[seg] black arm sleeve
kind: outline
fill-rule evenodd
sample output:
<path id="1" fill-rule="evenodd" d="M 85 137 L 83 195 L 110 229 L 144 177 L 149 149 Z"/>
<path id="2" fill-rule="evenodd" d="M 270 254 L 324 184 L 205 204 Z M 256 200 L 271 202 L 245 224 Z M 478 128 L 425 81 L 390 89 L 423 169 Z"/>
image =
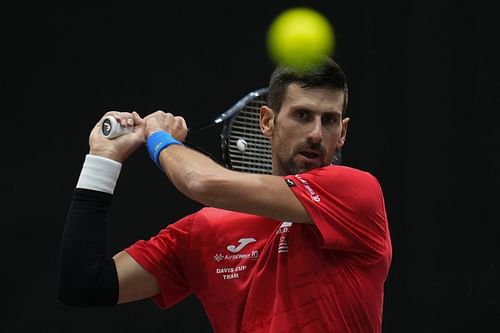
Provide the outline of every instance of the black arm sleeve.
<path id="1" fill-rule="evenodd" d="M 113 259 L 106 256 L 106 224 L 113 195 L 96 191 L 81 189 L 75 189 L 68 213 L 62 239 L 59 266 L 59 276 L 57 290 L 57 297 L 60 302 L 70 305 L 84 306 L 113 305 L 117 303 L 118 297 L 118 281 L 116 267 Z"/>

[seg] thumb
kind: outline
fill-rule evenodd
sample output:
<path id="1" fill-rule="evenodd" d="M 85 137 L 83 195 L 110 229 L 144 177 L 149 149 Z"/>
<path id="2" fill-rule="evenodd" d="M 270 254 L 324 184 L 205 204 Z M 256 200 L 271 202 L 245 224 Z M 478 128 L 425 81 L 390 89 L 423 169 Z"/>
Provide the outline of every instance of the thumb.
<path id="1" fill-rule="evenodd" d="M 145 124 L 145 120 L 142 118 L 140 116 L 136 111 L 133 111 L 132 114 L 135 126 L 139 125 L 139 126 L 143 124 L 144 122 Z"/>
<path id="2" fill-rule="evenodd" d="M 133 132 L 134 136 L 138 136 L 143 138 L 142 139 L 144 142 L 146 138 L 145 135 L 145 131 L 146 121 L 142 118 L 140 116 L 137 112 L 133 111 L 132 113 L 134 124 L 134 128 Z"/>

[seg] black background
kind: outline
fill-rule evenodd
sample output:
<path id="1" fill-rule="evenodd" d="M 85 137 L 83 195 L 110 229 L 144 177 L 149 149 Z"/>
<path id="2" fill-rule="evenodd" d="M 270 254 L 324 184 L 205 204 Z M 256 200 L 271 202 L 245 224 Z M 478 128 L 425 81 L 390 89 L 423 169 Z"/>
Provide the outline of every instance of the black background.
<path id="1" fill-rule="evenodd" d="M 497 121 L 500 103 L 500 25 L 495 1 L 411 1 L 391 2 L 369 1 L 257 2 L 189 2 L 155 5 L 132 3 L 51 5 L 44 3 L 28 6 L 5 4 L 0 12 L 1 36 L 0 106 L 2 123 L 2 283 L 4 298 L 0 332 L 210 332 L 210 326 L 197 299 L 190 298 L 169 310 L 160 310 L 149 300 L 107 308 L 80 309 L 57 304 L 55 294 L 59 246 L 66 212 L 87 148 L 88 131 L 107 110 L 135 110 L 144 115 L 160 108 L 184 116 L 193 127 L 213 118 L 251 90 L 266 86 L 273 67 L 266 52 L 265 34 L 273 18 L 283 10 L 298 5 L 307 5 L 325 14 L 333 24 L 337 36 L 335 56 L 348 76 L 350 91 L 349 113 L 352 119 L 344 152 L 344 164 L 372 172 L 381 181 L 385 196 L 394 248 L 393 262 L 386 286 L 383 332 L 500 332 L 499 187 L 499 135 Z M 109 250 L 111 255 L 140 238 L 148 238 L 161 228 L 200 207 L 176 191 L 141 149 L 125 163 L 116 191 L 110 223 Z M 217 130 L 192 136 L 191 140 L 217 155 L 219 146 Z"/>

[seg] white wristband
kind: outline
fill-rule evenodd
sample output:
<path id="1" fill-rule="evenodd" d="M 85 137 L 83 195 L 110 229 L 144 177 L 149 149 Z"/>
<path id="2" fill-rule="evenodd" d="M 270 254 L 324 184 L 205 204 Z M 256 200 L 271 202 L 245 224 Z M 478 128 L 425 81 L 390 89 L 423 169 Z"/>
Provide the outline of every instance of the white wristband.
<path id="1" fill-rule="evenodd" d="M 122 164 L 113 160 L 99 156 L 87 154 L 76 187 L 82 189 L 88 189 L 113 194 L 121 169 Z"/>

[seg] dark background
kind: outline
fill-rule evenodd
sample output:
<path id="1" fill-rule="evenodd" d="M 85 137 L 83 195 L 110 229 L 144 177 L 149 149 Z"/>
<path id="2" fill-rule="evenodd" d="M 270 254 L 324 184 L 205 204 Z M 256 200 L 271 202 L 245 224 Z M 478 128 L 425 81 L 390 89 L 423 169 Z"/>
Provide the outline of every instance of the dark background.
<path id="1" fill-rule="evenodd" d="M 344 164 L 370 171 L 379 179 L 384 190 L 394 249 L 393 263 L 386 286 L 383 332 L 500 332 L 499 183 L 499 135 L 497 119 L 500 103 L 500 34 L 499 11 L 494 1 L 408 1 L 390 2 L 368 1 L 260 2 L 188 2 L 150 6 L 135 3 L 50 5 L 43 3 L 31 6 L 4 4 L 0 12 L 1 38 L 0 106 L 2 123 L 2 265 L 3 309 L 0 332 L 210 332 L 210 326 L 197 299 L 190 298 L 167 311 L 160 310 L 150 300 L 108 308 L 79 309 L 57 304 L 55 296 L 59 245 L 69 202 L 87 149 L 88 131 L 107 110 L 135 110 L 144 115 L 160 108 L 184 116 L 193 127 L 215 117 L 251 90 L 265 86 L 273 67 L 266 53 L 265 34 L 273 18 L 286 8 L 305 4 L 325 14 L 334 26 L 337 38 L 335 56 L 349 78 L 351 126 L 344 152 Z M 140 238 L 148 238 L 169 223 L 201 207 L 178 194 L 141 149 L 124 165 L 113 203 L 109 239 L 110 255 Z M 211 131 L 190 138 L 215 154 L 219 152 L 218 132 Z"/>

